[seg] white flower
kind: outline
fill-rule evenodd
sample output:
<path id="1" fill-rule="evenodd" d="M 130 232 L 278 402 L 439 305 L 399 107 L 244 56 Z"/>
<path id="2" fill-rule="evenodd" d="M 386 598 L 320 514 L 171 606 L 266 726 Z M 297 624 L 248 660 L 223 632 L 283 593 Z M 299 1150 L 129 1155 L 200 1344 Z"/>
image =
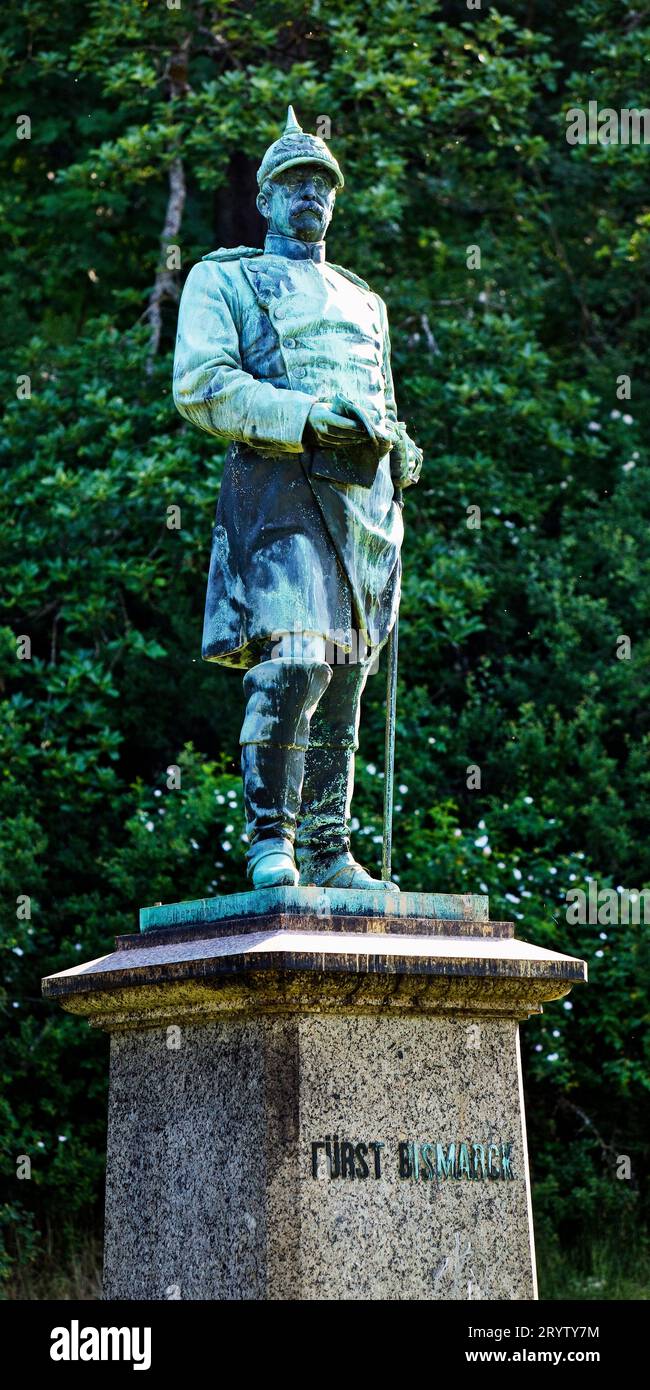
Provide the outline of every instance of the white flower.
<path id="1" fill-rule="evenodd" d="M 556 1051 L 556 1053 L 548 1054 L 546 1061 L 553 1062 L 559 1059 L 559 1055 Z"/>
<path id="2" fill-rule="evenodd" d="M 23 955 L 24 953 L 23 949 L 18 946 L 17 946 L 13 948 L 12 949 L 14 954 L 15 954 L 19 957 Z"/>
<path id="3" fill-rule="evenodd" d="M 474 843 L 476 847 L 481 848 L 485 847 L 488 843 L 489 836 L 485 834 L 475 839 Z"/>
<path id="4" fill-rule="evenodd" d="M 623 414 L 622 419 L 625 424 L 629 425 L 633 423 L 633 416 L 630 414 Z"/>
<path id="5" fill-rule="evenodd" d="M 407 793 L 408 791 L 408 785 L 401 783 L 398 788 L 399 792 L 403 795 Z"/>
<path id="6" fill-rule="evenodd" d="M 366 769 L 369 775 L 373 776 L 376 775 L 377 769 L 375 763 L 369 763 L 366 765 Z"/>
<path id="7" fill-rule="evenodd" d="M 564 1001 L 563 1006 L 564 1010 L 571 1011 L 573 1008 L 573 1003 L 570 1001 Z"/>
<path id="8" fill-rule="evenodd" d="M 613 409 L 610 413 L 610 419 L 617 419 L 621 418 L 621 412 L 617 409 Z"/>
<path id="9" fill-rule="evenodd" d="M 588 423 L 587 429 L 593 432 L 600 431 L 601 427 L 600 423 L 593 421 Z"/>
<path id="10" fill-rule="evenodd" d="M 228 840 L 224 840 L 221 847 L 225 852 L 229 852 L 232 848 L 232 843 Z"/>
<path id="11" fill-rule="evenodd" d="M 154 822 L 150 820 L 148 820 L 145 824 L 145 828 L 151 833 L 154 829 Z"/>
<path id="12" fill-rule="evenodd" d="M 517 880 L 521 880 L 522 876 L 521 871 L 517 868 L 513 868 L 513 877 Z"/>

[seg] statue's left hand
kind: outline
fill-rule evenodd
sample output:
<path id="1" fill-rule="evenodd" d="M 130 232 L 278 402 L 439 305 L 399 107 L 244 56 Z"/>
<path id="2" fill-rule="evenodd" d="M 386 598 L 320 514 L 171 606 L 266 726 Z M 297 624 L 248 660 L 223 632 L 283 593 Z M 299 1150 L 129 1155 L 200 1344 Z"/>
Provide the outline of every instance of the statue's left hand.
<path id="1" fill-rule="evenodd" d="M 398 421 L 390 456 L 391 475 L 395 484 L 403 488 L 415 485 L 419 480 L 423 459 L 423 452 L 407 434 L 405 425 Z"/>

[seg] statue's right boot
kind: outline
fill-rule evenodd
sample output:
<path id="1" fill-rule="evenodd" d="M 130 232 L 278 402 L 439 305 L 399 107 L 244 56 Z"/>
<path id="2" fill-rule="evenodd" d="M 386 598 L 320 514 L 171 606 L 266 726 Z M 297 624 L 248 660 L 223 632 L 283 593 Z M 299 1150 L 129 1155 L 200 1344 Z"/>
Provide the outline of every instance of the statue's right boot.
<path id="1" fill-rule="evenodd" d="M 250 844 L 247 854 L 247 873 L 255 888 L 298 884 L 298 875 L 294 855 L 296 824 L 301 802 L 305 755 L 309 740 L 309 726 L 312 715 L 331 678 L 331 669 L 326 663 L 312 660 L 296 661 L 270 658 L 247 671 L 243 681 L 247 704 L 240 739 L 245 811 Z"/>

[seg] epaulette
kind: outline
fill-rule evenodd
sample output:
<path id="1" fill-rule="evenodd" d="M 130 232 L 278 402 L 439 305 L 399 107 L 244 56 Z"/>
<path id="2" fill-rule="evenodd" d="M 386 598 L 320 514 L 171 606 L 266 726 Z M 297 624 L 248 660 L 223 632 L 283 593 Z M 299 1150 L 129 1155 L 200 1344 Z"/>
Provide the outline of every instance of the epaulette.
<path id="1" fill-rule="evenodd" d="M 338 272 L 363 289 L 370 291 L 370 287 L 367 282 L 348 269 L 335 263 L 327 262 L 327 265 L 332 269 Z"/>
<path id="2" fill-rule="evenodd" d="M 211 260 L 226 261 L 263 255 L 263 251 L 259 248 L 253 248 L 245 246 L 239 246 L 234 248 L 220 248 L 203 256 L 201 260 Z"/>

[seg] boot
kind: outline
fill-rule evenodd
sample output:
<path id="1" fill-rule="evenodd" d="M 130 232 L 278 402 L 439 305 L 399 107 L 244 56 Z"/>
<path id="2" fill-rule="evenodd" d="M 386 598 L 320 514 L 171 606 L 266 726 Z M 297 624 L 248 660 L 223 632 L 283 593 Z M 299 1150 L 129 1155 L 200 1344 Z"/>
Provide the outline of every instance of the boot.
<path id="1" fill-rule="evenodd" d="M 399 891 L 398 885 L 389 880 L 375 879 L 354 858 L 350 850 L 349 821 L 354 780 L 354 747 L 310 744 L 305 757 L 303 793 L 297 838 L 297 854 L 301 886 L 310 885 L 371 890 Z"/>
<path id="2" fill-rule="evenodd" d="M 243 682 L 247 703 L 241 734 L 244 798 L 250 847 L 247 854 L 247 872 L 255 888 L 298 884 L 298 876 L 294 856 L 296 825 L 301 800 L 305 753 L 308 744 L 310 719 L 331 677 L 329 665 L 321 662 L 271 659 L 260 663 L 247 672 Z"/>
<path id="3" fill-rule="evenodd" d="M 354 759 L 358 743 L 361 698 L 371 667 L 370 661 L 333 666 L 331 680 L 315 712 L 310 725 L 309 747 L 306 753 L 302 803 L 297 837 L 300 883 L 345 888 L 399 890 L 393 882 L 373 878 L 353 857 L 350 851 L 349 821 L 354 780 Z"/>

